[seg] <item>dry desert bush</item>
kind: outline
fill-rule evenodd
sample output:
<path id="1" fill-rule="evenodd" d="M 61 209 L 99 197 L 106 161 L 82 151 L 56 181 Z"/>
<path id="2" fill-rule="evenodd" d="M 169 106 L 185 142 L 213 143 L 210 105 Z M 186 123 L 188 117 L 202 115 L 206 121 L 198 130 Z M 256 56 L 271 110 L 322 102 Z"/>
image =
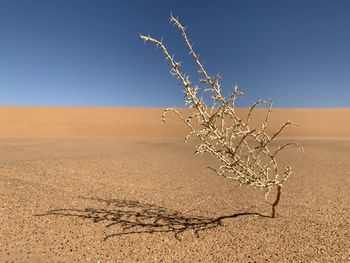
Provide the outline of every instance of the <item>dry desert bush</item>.
<path id="1" fill-rule="evenodd" d="M 180 71 L 180 64 L 169 52 L 164 43 L 148 35 L 139 35 L 143 41 L 153 43 L 162 50 L 171 67 L 171 74 L 179 79 L 184 89 L 186 99 L 185 104 L 192 109 L 189 116 L 183 116 L 176 108 L 166 108 L 162 116 L 163 122 L 168 111 L 174 112 L 190 130 L 184 141 L 195 135 L 200 141 L 196 149 L 196 154 L 208 153 L 216 157 L 219 162 L 218 167 L 209 167 L 214 171 L 225 178 L 237 181 L 240 186 L 247 185 L 263 189 L 266 199 L 272 188 L 276 187 L 277 191 L 276 198 L 272 206 L 272 217 L 275 217 L 275 209 L 280 199 L 282 186 L 292 173 L 291 166 L 287 166 L 280 172 L 276 158 L 281 151 L 291 146 L 297 146 L 302 149 L 301 145 L 294 142 L 289 142 L 279 146 L 273 150 L 272 143 L 286 127 L 295 124 L 290 121 L 285 122 L 279 129 L 270 135 L 267 130 L 272 109 L 272 100 L 266 101 L 260 100 L 253 104 L 245 117 L 240 117 L 236 111 L 236 99 L 243 94 L 236 85 L 228 97 L 223 96 L 219 74 L 213 77 L 208 74 L 188 37 L 184 26 L 180 23 L 178 18 L 171 16 L 170 23 L 174 25 L 180 30 L 182 37 L 189 52 L 195 62 L 202 77 L 197 85 L 190 81 L 190 77 Z M 261 123 L 260 127 L 256 128 L 251 126 L 251 116 L 258 105 L 268 105 L 265 118 Z M 210 95 L 211 101 L 206 101 L 203 97 L 206 93 Z"/>

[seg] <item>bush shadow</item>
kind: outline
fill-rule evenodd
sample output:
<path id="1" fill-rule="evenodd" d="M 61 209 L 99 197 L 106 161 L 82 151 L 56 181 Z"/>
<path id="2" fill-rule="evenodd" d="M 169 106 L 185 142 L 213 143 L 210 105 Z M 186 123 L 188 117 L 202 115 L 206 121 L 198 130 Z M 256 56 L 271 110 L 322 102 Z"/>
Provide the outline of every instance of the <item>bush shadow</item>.
<path id="1" fill-rule="evenodd" d="M 158 233 L 173 233 L 175 238 L 180 240 L 180 235 L 187 231 L 193 231 L 198 238 L 200 232 L 223 226 L 223 220 L 244 216 L 254 215 L 262 217 L 271 217 L 255 212 L 246 212 L 238 213 L 216 217 L 207 217 L 191 215 L 177 211 L 173 211 L 163 207 L 152 204 L 142 203 L 137 201 L 112 199 L 92 198 L 87 198 L 83 197 L 81 198 L 98 201 L 108 208 L 92 208 L 90 207 L 82 209 L 57 209 L 51 210 L 43 214 L 39 214 L 35 216 L 48 216 L 75 217 L 84 220 L 89 220 L 95 223 L 105 223 L 105 227 L 110 228 L 114 226 L 118 226 L 119 232 L 108 235 L 103 239 L 106 240 L 113 237 L 125 235 L 149 233 L 149 234 Z"/>

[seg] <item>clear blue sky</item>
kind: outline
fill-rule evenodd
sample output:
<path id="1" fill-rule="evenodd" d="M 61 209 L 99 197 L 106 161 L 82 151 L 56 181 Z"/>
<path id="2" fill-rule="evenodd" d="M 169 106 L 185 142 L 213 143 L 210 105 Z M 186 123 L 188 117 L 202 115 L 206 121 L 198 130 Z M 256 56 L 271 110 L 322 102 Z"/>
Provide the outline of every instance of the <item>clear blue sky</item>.
<path id="1" fill-rule="evenodd" d="M 169 24 L 168 19 L 171 12 L 187 25 L 190 38 L 196 43 L 195 48 L 205 62 L 211 74 L 221 73 L 227 92 L 235 83 L 247 94 L 241 103 L 242 107 L 260 98 L 274 98 L 276 107 L 350 107 L 350 0 L 299 0 L 181 1 L 149 0 L 145 1 L 89 0 L 0 0 L 0 104 L 11 105 L 105 105 L 128 106 L 183 106 L 183 94 L 178 82 L 169 75 L 169 68 L 160 51 L 138 39 L 138 33 L 149 33 L 158 38 L 164 37 L 165 42 L 178 60 L 185 61 L 184 71 L 193 75 L 191 80 L 196 81 L 199 76 L 192 68 L 193 64 L 189 59 L 176 29 Z"/>

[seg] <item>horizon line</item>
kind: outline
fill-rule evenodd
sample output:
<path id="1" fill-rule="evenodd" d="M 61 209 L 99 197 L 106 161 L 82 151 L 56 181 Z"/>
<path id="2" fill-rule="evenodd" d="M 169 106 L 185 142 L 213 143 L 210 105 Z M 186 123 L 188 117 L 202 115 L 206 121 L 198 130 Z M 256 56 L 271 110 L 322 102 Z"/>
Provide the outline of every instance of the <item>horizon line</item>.
<path id="1" fill-rule="evenodd" d="M 87 107 L 96 108 L 177 108 L 186 109 L 186 108 L 190 109 L 189 107 L 183 106 L 159 106 L 153 105 L 155 106 L 145 105 L 94 105 L 88 104 L 84 105 L 66 104 L 59 104 L 55 105 L 55 104 L 51 105 L 47 104 L 0 104 L 0 107 L 57 107 L 62 108 L 66 107 L 81 108 L 89 108 Z M 304 106 L 300 107 L 286 106 L 279 106 L 275 107 L 272 107 L 272 109 L 350 109 L 350 106 Z M 238 109 L 242 108 L 243 109 L 251 107 L 249 106 L 236 106 L 238 107 L 234 107 Z M 260 106 L 256 108 L 268 108 L 268 106 L 264 106 Z"/>

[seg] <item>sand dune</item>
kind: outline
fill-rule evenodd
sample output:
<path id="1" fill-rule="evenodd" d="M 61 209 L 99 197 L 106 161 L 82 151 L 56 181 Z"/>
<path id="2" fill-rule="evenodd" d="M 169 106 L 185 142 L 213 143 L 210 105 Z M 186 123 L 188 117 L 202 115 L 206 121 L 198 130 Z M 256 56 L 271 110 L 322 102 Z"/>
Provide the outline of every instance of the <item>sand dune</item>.
<path id="1" fill-rule="evenodd" d="M 271 128 L 276 130 L 284 120 L 289 119 L 300 123 L 300 127 L 287 130 L 283 137 L 292 137 L 303 144 L 305 153 L 294 150 L 282 152 L 280 158 L 281 164 L 290 164 L 294 169 L 294 173 L 284 185 L 281 201 L 277 209 L 277 218 L 269 218 L 274 192 L 267 203 L 259 190 L 247 187 L 240 188 L 231 181 L 227 181 L 205 168 L 214 162 L 208 155 L 194 156 L 193 140 L 184 145 L 179 137 L 185 136 L 186 128 L 173 115 L 165 126 L 160 120 L 162 108 L 74 107 L 0 107 L 0 262 L 205 262 L 350 262 L 350 154 L 350 125 L 348 121 L 350 109 L 275 109 L 272 116 Z M 257 119 L 263 117 L 263 110 L 258 110 Z"/>
<path id="2" fill-rule="evenodd" d="M 185 135 L 187 130 L 174 115 L 170 115 L 166 126 L 159 120 L 164 108 L 98 107 L 31 107 L 25 106 L 21 107 L 3 106 L 0 109 L 0 137 L 104 137 L 151 137 L 155 138 L 164 137 L 181 137 Z M 350 108 L 314 109 L 290 109 L 278 108 L 273 111 L 272 118 L 271 129 L 276 129 L 286 120 L 291 120 L 301 125 L 297 128 L 293 128 L 286 130 L 282 137 L 309 138 L 350 138 Z M 265 109 L 258 109 L 256 113 L 257 119 L 264 115 Z M 238 110 L 243 114 L 246 110 Z"/>

